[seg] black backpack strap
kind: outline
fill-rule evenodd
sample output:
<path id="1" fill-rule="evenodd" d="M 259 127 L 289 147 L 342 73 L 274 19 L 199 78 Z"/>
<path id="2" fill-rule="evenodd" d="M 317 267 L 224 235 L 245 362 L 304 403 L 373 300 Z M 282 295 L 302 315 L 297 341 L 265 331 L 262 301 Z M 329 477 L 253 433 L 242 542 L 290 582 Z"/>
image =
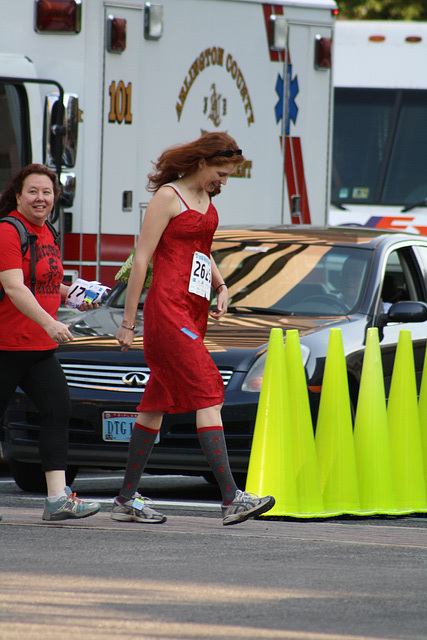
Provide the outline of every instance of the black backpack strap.
<path id="1" fill-rule="evenodd" d="M 20 237 L 22 256 L 24 256 L 28 248 L 29 244 L 29 237 L 30 235 L 24 223 L 19 219 L 13 216 L 8 216 L 0 219 L 0 223 L 5 222 L 15 227 Z"/>
<path id="2" fill-rule="evenodd" d="M 30 245 L 31 273 L 31 290 L 34 296 L 35 294 L 35 285 L 36 281 L 35 274 L 35 242 L 37 241 L 37 237 L 35 234 L 29 233 L 24 223 L 18 218 L 10 215 L 1 219 L 0 218 L 0 223 L 6 222 L 14 226 L 18 233 L 20 238 L 22 256 L 24 256 Z M 0 289 L 0 302 L 4 299 L 5 293 L 3 288 Z"/>
<path id="3" fill-rule="evenodd" d="M 60 247 L 60 234 L 49 220 L 46 220 L 45 223 L 51 232 L 53 236 L 55 244 Z"/>
<path id="4" fill-rule="evenodd" d="M 30 288 L 33 295 L 35 296 L 36 280 L 36 275 L 35 271 L 36 267 L 36 257 L 35 244 L 37 240 L 37 236 L 34 234 L 29 234 L 30 257 L 31 273 Z"/>

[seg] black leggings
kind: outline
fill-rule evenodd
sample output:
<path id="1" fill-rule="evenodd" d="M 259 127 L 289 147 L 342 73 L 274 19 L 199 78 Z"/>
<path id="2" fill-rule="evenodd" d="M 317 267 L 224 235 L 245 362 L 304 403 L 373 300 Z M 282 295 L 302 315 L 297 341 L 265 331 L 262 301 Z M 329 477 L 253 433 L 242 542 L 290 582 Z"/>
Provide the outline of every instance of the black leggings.
<path id="1" fill-rule="evenodd" d="M 53 349 L 48 351 L 0 351 L 0 420 L 4 416 L 10 400 L 18 385 L 32 401 L 40 414 L 40 428 L 39 450 L 43 471 L 65 470 L 67 465 L 68 439 L 68 425 L 71 413 L 71 401 L 67 381 Z"/>

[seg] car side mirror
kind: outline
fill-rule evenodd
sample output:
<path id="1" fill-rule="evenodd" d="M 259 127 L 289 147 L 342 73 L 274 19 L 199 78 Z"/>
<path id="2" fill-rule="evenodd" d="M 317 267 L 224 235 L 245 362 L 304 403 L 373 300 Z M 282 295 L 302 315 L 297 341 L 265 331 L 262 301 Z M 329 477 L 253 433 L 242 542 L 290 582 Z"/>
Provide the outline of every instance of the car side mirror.
<path id="1" fill-rule="evenodd" d="M 383 330 L 386 325 L 390 323 L 427 322 L 427 304 L 420 301 L 401 301 L 393 304 L 386 313 L 380 313 L 377 317 L 375 326 L 378 326 L 380 342 L 384 336 Z"/>
<path id="2" fill-rule="evenodd" d="M 396 322 L 396 323 L 423 322 L 427 321 L 427 304 L 420 301 L 401 301 L 393 304 L 385 315 L 386 319 L 385 324 Z"/>
<path id="3" fill-rule="evenodd" d="M 400 302 L 395 302 L 390 308 L 387 313 L 381 313 L 378 318 L 378 325 L 382 327 L 392 322 L 425 322 L 427 319 L 427 304 L 424 302 L 409 300 L 403 300 Z"/>

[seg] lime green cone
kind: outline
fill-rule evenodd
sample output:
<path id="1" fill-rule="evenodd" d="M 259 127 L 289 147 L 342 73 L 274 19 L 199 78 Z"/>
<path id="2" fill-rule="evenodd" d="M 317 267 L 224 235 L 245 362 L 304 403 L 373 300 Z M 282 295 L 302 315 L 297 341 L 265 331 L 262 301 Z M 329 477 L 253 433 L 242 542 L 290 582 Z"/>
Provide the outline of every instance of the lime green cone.
<path id="1" fill-rule="evenodd" d="M 396 512 L 396 504 L 394 492 L 392 466 L 391 459 L 383 372 L 377 327 L 368 329 L 354 428 L 354 440 L 359 486 L 360 506 L 362 511 L 383 514 L 391 514 Z"/>
<path id="2" fill-rule="evenodd" d="M 285 356 L 290 404 L 290 415 L 291 419 L 293 448 L 297 492 L 301 515 L 310 516 L 323 515 L 324 509 L 319 476 L 313 428 L 305 373 L 302 358 L 298 330 L 286 330 Z"/>
<path id="3" fill-rule="evenodd" d="M 350 401 L 346 365 L 341 332 L 339 328 L 332 328 L 330 334 L 322 387 L 315 439 L 319 470 L 319 474 L 325 510 L 338 513 L 356 513 L 360 511 L 358 483 L 357 477 Z"/>
<path id="4" fill-rule="evenodd" d="M 392 376 L 387 410 L 396 503 L 398 509 L 405 509 L 409 512 L 423 512 L 427 510 L 427 505 L 421 443 L 414 358 L 410 330 L 401 330 L 399 336 Z"/>
<path id="5" fill-rule="evenodd" d="M 422 378 L 420 391 L 419 404 L 419 415 L 422 447 L 424 468 L 425 490 L 427 496 L 427 348 L 426 348 Z"/>
<path id="6" fill-rule="evenodd" d="M 264 516 L 273 516 L 296 515 L 299 510 L 295 478 L 291 427 L 290 422 L 288 392 L 282 328 L 273 328 L 271 331 L 253 438 L 247 477 L 246 490 L 259 495 L 274 495 L 277 504 Z"/>

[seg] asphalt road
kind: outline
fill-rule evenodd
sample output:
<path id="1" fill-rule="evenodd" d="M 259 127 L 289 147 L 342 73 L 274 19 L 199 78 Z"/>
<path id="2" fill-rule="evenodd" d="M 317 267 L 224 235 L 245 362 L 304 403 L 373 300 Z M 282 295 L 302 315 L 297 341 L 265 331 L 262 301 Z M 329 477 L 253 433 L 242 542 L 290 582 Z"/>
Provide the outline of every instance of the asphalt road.
<path id="1" fill-rule="evenodd" d="M 97 498 L 103 504 L 100 514 L 84 520 L 46 523 L 41 520 L 43 497 L 23 494 L 5 473 L 0 478 L 0 572 L 0 640 L 137 639 L 170 640 L 221 639 L 369 640 L 382 638 L 427 640 L 426 590 L 427 517 L 352 519 L 305 521 L 252 520 L 232 527 L 222 527 L 218 491 L 201 478 L 143 477 L 140 492 L 154 499 L 155 506 L 169 517 L 166 523 L 159 525 L 114 522 L 108 517 L 112 500 L 119 490 L 121 475 L 79 475 L 73 486 L 81 497 Z"/>

